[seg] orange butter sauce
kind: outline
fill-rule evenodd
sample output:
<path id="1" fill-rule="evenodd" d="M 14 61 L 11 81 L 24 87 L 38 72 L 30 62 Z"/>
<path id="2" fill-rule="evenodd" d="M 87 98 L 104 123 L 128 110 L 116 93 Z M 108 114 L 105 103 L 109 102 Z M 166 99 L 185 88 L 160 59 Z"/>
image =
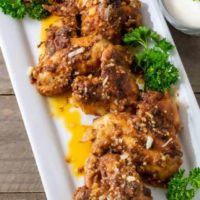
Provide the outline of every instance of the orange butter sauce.
<path id="1" fill-rule="evenodd" d="M 81 122 L 81 114 L 79 110 L 75 108 L 72 104 L 69 103 L 69 95 L 67 94 L 63 94 L 61 95 L 56 96 L 52 97 L 49 97 L 48 99 L 51 109 L 53 117 L 54 117 L 63 121 L 65 129 L 67 130 L 66 134 L 70 133 L 71 138 L 70 139 L 67 145 L 68 152 L 66 156 L 66 161 L 70 163 L 72 168 L 73 173 L 78 176 L 83 174 L 83 168 L 84 164 L 87 159 L 90 152 L 91 144 L 92 143 L 85 143 L 81 142 L 81 140 L 88 126 L 82 125 Z M 53 23 L 61 17 L 51 16 L 46 19 L 42 21 L 41 41 L 44 41 L 46 37 L 46 33 L 45 30 Z M 42 44 L 41 51 L 44 51 L 44 48 Z"/>

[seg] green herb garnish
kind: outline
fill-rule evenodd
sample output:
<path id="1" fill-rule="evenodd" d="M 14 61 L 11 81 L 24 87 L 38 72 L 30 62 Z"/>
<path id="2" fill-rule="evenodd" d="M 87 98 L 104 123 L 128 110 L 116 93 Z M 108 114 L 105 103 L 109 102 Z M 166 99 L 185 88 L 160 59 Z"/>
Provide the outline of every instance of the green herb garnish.
<path id="1" fill-rule="evenodd" d="M 14 18 L 20 19 L 24 17 L 26 13 L 26 9 L 25 4 L 22 3 L 21 0 L 12 1 L 10 0 L 1 0 L 0 3 L 0 7 L 3 12 L 8 15 L 12 16 Z"/>
<path id="2" fill-rule="evenodd" d="M 141 52 L 137 53 L 135 57 L 135 64 L 136 68 L 139 68 L 143 70 L 144 74 L 145 85 L 145 89 L 148 89 L 157 91 L 164 92 L 169 89 L 171 85 L 176 83 L 179 77 L 178 69 L 169 61 L 170 52 L 174 46 L 165 39 L 161 39 L 159 34 L 152 30 L 146 27 L 141 26 L 141 27 L 135 29 L 131 31 L 124 36 L 123 40 L 126 44 L 134 46 L 139 46 L 143 48 Z"/>
<path id="3" fill-rule="evenodd" d="M 185 170 L 179 170 L 179 171 L 170 181 L 168 185 L 167 195 L 167 199 L 170 200 L 192 200 L 195 196 L 197 192 L 200 188 L 200 168 L 195 168 L 191 170 L 188 177 L 184 176 L 185 172 Z"/>
<path id="4" fill-rule="evenodd" d="M 36 19 L 39 20 L 44 18 L 48 16 L 49 14 L 49 12 L 44 9 L 41 3 L 36 3 L 35 2 L 31 3 L 31 4 L 27 6 L 27 12 L 32 19 Z"/>
<path id="5" fill-rule="evenodd" d="M 28 3 L 24 3 L 24 1 L 20 0 L 1 0 L 0 3 L 0 7 L 2 11 L 3 12 L 8 15 L 12 16 L 13 18 L 20 19 L 24 18 L 24 16 L 28 13 L 29 16 L 34 19 L 41 19 L 46 17 L 50 14 L 41 6 L 47 1 L 45 0 L 29 1 Z"/>

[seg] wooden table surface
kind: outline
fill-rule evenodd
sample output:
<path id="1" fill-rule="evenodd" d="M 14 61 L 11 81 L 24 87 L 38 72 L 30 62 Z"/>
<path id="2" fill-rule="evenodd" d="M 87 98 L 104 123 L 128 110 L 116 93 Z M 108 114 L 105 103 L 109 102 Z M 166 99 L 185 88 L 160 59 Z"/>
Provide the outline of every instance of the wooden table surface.
<path id="1" fill-rule="evenodd" d="M 22 120 L 21 116 L 10 81 L 7 73 L 6 68 L 1 52 L 0 53 L 0 200 L 45 200 L 46 198 L 34 158 L 30 146 Z M 197 99 L 200 105 L 200 38 L 185 35 L 170 27 L 172 34 L 185 67 Z"/>

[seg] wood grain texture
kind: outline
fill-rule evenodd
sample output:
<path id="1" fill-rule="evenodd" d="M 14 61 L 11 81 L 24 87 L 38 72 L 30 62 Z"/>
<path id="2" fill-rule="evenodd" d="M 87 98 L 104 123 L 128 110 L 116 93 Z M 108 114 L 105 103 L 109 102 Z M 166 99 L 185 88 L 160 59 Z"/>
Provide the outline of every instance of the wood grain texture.
<path id="1" fill-rule="evenodd" d="M 0 99 L 0 192 L 43 192 L 43 188 L 41 182 L 35 162 L 26 133 L 16 101 L 14 96 L 1 96 Z"/>
<path id="2" fill-rule="evenodd" d="M 200 92 L 200 37 L 190 36 L 182 33 L 173 28 L 171 25 L 169 25 L 171 32 L 177 48 L 180 55 L 185 68 L 194 92 Z"/>
<path id="3" fill-rule="evenodd" d="M 199 105 L 200 107 L 200 92 L 199 94 L 195 94 L 196 97 Z"/>
<path id="4" fill-rule="evenodd" d="M 1 50 L 0 51 L 0 95 L 3 94 L 13 94 L 13 91 L 12 86 L 10 82 L 9 76 L 8 75 L 5 63 L 2 55 Z"/>
<path id="5" fill-rule="evenodd" d="M 0 193 L 0 200 L 46 200 L 45 194 L 43 193 Z"/>

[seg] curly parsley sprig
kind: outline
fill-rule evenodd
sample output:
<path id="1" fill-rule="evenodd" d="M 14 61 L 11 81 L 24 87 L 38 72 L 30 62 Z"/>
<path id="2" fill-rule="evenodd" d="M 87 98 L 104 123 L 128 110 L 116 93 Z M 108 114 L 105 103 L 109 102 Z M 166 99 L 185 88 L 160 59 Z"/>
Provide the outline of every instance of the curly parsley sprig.
<path id="1" fill-rule="evenodd" d="M 169 61 L 170 52 L 173 48 L 173 45 L 166 40 L 161 38 L 159 34 L 152 30 L 146 27 L 141 26 L 135 29 L 124 35 L 123 40 L 126 44 L 134 46 L 139 46 L 143 48 L 142 52 L 137 53 L 135 57 L 135 62 L 136 68 L 142 69 L 144 73 L 145 84 L 145 88 L 148 89 L 157 91 L 164 92 L 169 89 L 171 85 L 176 83 L 179 77 L 178 69 Z"/>
<path id="2" fill-rule="evenodd" d="M 28 14 L 32 19 L 36 19 L 39 20 L 44 18 L 48 16 L 49 16 L 49 12 L 44 9 L 43 7 L 43 3 L 46 3 L 44 2 L 46 1 L 42 2 L 44 1 L 40 2 L 33 2 L 25 7 L 27 8 L 26 10 Z"/>
<path id="3" fill-rule="evenodd" d="M 166 195 L 168 200 L 192 200 L 195 196 L 197 192 L 200 188 L 200 168 L 195 168 L 191 170 L 187 178 L 185 175 L 185 170 L 179 170 L 179 172 L 169 181 L 167 193 Z"/>
<path id="4" fill-rule="evenodd" d="M 3 12 L 8 15 L 13 16 L 11 17 L 20 19 L 24 17 L 26 13 L 26 9 L 25 4 L 22 4 L 21 0 L 12 1 L 10 0 L 3 0 L 1 1 L 0 2 L 0 7 Z"/>
<path id="5" fill-rule="evenodd" d="M 31 0 L 26 2 L 21 0 L 1 0 L 0 3 L 0 8 L 2 11 L 4 13 L 13 17 L 13 18 L 20 19 L 24 18 L 24 17 L 27 13 L 31 18 L 40 20 L 41 19 L 46 17 L 50 14 L 41 6 L 45 3 L 48 3 L 47 0 Z"/>

